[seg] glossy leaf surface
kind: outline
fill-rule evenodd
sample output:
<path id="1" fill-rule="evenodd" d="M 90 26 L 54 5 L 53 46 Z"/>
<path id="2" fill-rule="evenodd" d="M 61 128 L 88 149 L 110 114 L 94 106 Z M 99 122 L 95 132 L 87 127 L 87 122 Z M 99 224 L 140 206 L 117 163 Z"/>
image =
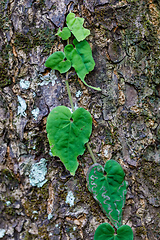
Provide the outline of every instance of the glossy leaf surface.
<path id="1" fill-rule="evenodd" d="M 124 225 L 117 229 L 117 234 L 115 234 L 114 229 L 110 224 L 106 223 L 102 223 L 95 231 L 94 240 L 133 240 L 133 232 L 130 226 L 126 225 Z"/>
<path id="2" fill-rule="evenodd" d="M 84 20 L 84 18 L 77 17 L 76 18 L 74 13 L 69 13 L 66 18 L 66 22 L 68 27 L 75 37 L 79 42 L 84 40 L 89 34 L 90 36 L 90 32 L 89 30 L 84 28 L 83 26 Z"/>
<path id="3" fill-rule="evenodd" d="M 64 27 L 62 30 L 62 32 L 60 28 L 58 30 L 57 34 L 55 34 L 62 38 L 62 40 L 67 40 L 69 37 L 70 39 L 71 33 L 68 27 Z"/>
<path id="4" fill-rule="evenodd" d="M 99 164 L 95 164 L 91 166 L 88 172 L 87 177 L 88 187 L 90 191 L 93 195 L 96 200 L 97 200 L 109 219 L 115 226 L 117 228 L 121 226 L 122 218 L 122 208 L 124 207 L 126 194 L 127 192 L 127 182 L 123 180 L 125 175 L 122 168 L 120 164 L 113 160 L 108 160 L 110 161 L 107 161 L 104 168 Z"/>
<path id="5" fill-rule="evenodd" d="M 68 59 L 65 61 L 64 62 L 65 56 L 65 54 L 63 52 L 59 51 L 60 52 L 55 52 L 51 55 L 48 58 L 45 63 L 45 66 L 49 68 L 57 70 L 61 73 L 64 73 L 68 71 L 71 67 L 71 63 Z"/>
<path id="6" fill-rule="evenodd" d="M 74 175 L 77 169 L 78 165 L 77 156 L 83 154 L 85 150 L 84 144 L 88 142 L 92 129 L 92 120 L 91 116 L 89 112 L 82 108 L 78 108 L 77 110 L 72 113 L 70 111 L 67 107 L 63 106 L 58 106 L 51 111 L 47 119 L 47 125 L 46 127 L 48 135 L 47 136 L 49 140 L 50 145 L 53 156 L 58 156 L 64 164 L 67 170 L 69 170 L 72 175 Z"/>
<path id="7" fill-rule="evenodd" d="M 75 70 L 78 76 L 83 82 L 86 85 L 96 90 L 101 90 L 100 88 L 96 88 L 89 85 L 84 81 L 84 79 L 86 75 L 87 74 L 94 69 L 95 64 L 94 60 L 92 56 L 92 51 L 88 42 L 85 40 L 81 42 L 76 41 L 76 39 L 75 38 L 73 42 L 76 48 L 71 44 L 67 45 L 64 49 L 65 54 L 67 59 L 71 61 L 72 67 L 74 67 Z"/>

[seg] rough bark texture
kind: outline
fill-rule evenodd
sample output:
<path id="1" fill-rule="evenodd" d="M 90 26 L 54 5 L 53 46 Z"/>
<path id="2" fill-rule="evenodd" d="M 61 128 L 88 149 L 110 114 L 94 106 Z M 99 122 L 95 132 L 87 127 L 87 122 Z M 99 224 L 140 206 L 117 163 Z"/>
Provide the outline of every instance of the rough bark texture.
<path id="1" fill-rule="evenodd" d="M 1 0 L 0 6 L 0 144 L 0 235 L 2 240 L 37 239 L 53 240 L 82 239 L 89 240 L 93 239 L 95 230 L 100 223 L 109 221 L 89 192 L 86 185 L 86 176 L 88 168 L 93 162 L 87 150 L 79 160 L 80 165 L 74 178 L 67 172 L 58 158 L 51 156 L 45 128 L 47 116 L 52 108 L 62 104 L 70 107 L 64 81 L 65 76 L 53 71 L 49 72 L 44 68 L 44 62 L 50 54 L 56 50 L 63 49 L 63 45 L 55 35 L 58 27 L 63 27 L 66 15 L 70 10 L 74 11 L 77 15 L 85 18 L 85 25 L 92 32 L 88 39 L 92 48 L 96 66 L 94 70 L 85 78 L 88 83 L 103 88 L 101 93 L 87 88 L 78 80 L 73 71 L 69 72 L 71 89 L 75 104 L 90 111 L 93 118 L 93 132 L 90 142 L 98 163 L 103 165 L 109 159 L 115 159 L 121 164 L 126 174 L 126 179 L 129 183 L 126 204 L 124 210 L 123 223 L 131 226 L 134 232 L 134 240 L 156 240 L 160 239 L 160 127 L 159 123 L 160 113 L 160 90 L 159 49 L 160 33 L 159 28 L 160 4 L 158 0 L 87 0 L 83 1 L 71 0 Z"/>

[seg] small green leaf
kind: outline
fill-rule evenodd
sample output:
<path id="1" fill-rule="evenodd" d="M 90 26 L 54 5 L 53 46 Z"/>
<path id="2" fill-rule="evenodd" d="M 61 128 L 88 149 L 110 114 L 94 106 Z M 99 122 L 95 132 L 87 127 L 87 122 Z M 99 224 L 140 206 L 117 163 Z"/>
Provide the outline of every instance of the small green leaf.
<path id="1" fill-rule="evenodd" d="M 113 160 L 108 160 L 110 161 L 107 161 L 104 168 L 99 164 L 96 164 L 92 165 L 88 171 L 87 175 L 87 179 L 89 191 L 93 194 L 93 197 L 97 200 L 109 219 L 114 224 L 116 228 L 120 227 L 122 224 L 122 208 L 124 207 L 125 199 L 127 191 L 127 182 L 123 180 L 125 175 L 122 168 L 120 164 Z"/>
<path id="2" fill-rule="evenodd" d="M 60 28 L 58 30 L 57 34 L 55 34 L 62 38 L 62 40 L 67 40 L 69 37 L 70 39 L 71 33 L 68 27 L 64 27 L 62 30 L 62 32 Z"/>
<path id="3" fill-rule="evenodd" d="M 114 229 L 110 224 L 106 223 L 102 223 L 95 231 L 94 240 L 133 240 L 133 232 L 130 226 L 126 225 L 124 225 L 117 229 L 117 234 L 114 233 Z"/>
<path id="4" fill-rule="evenodd" d="M 72 68 L 73 66 L 78 76 L 82 81 L 83 78 L 83 81 L 85 76 L 88 72 L 89 73 L 89 71 L 87 71 L 87 69 L 81 57 L 73 46 L 73 45 L 70 44 L 66 46 L 64 50 L 65 53 L 68 60 L 69 58 L 70 62 L 71 60 Z"/>
<path id="5" fill-rule="evenodd" d="M 85 150 L 84 144 L 88 142 L 92 129 L 92 118 L 89 112 L 82 108 L 78 108 L 77 110 L 72 113 L 70 111 L 67 107 L 63 106 L 58 106 L 53 109 L 50 113 L 47 119 L 47 125 L 46 127 L 48 135 L 47 135 L 53 156 L 58 156 L 64 164 L 67 170 L 69 170 L 73 176 L 78 167 L 78 163 L 77 158 L 78 156 L 83 154 Z"/>
<path id="6" fill-rule="evenodd" d="M 74 46 L 75 45 L 77 52 L 81 58 L 83 63 L 84 63 L 86 70 L 87 74 L 88 73 L 94 69 L 95 64 L 94 60 L 92 56 L 92 52 L 91 48 L 89 44 L 86 40 L 79 42 L 75 39 L 73 41 Z M 82 73 L 82 75 L 80 78 L 82 78 L 84 81 L 84 77 Z"/>
<path id="7" fill-rule="evenodd" d="M 106 223 L 101 223 L 103 224 L 99 225 L 95 232 L 94 239 L 95 240 L 114 240 L 114 229 L 110 224 Z"/>
<path id="8" fill-rule="evenodd" d="M 85 40 L 81 42 L 76 41 L 76 39 L 74 39 L 73 42 L 75 46 L 77 51 L 81 58 L 87 70 L 87 71 L 86 75 L 87 74 L 94 69 L 95 63 L 95 62 L 92 56 L 92 51 L 88 42 Z M 84 81 L 85 75 L 82 74 L 84 73 L 80 74 L 79 74 L 80 76 L 79 77 L 82 81 L 84 84 L 93 89 L 98 91 L 102 91 L 101 90 L 99 87 L 97 88 L 94 87 L 89 85 Z M 77 74 L 78 75 L 78 72 Z"/>
<path id="9" fill-rule="evenodd" d="M 75 70 L 78 76 L 82 81 L 83 83 L 89 87 L 93 88 L 93 89 L 101 91 L 101 89 L 100 88 L 96 88 L 89 85 L 84 81 L 84 79 L 86 75 L 87 74 L 94 69 L 95 64 L 94 60 L 92 56 L 92 51 L 89 44 L 86 40 L 84 40 L 81 42 L 77 42 L 75 38 L 73 42 L 76 48 L 76 49 L 74 48 L 72 44 L 67 45 L 64 49 L 65 54 L 67 59 L 71 61 L 72 67 L 74 67 Z"/>
<path id="10" fill-rule="evenodd" d="M 69 13 L 66 18 L 66 22 L 68 27 L 75 37 L 79 42 L 84 40 L 89 34 L 90 36 L 90 32 L 89 30 L 84 28 L 83 26 L 84 20 L 84 18 L 77 17 L 76 18 L 74 13 Z"/>
<path id="11" fill-rule="evenodd" d="M 71 62 L 68 60 L 64 61 L 65 57 L 65 54 L 63 52 L 59 51 L 60 52 L 55 52 L 51 55 L 48 58 L 45 63 L 45 66 L 52 69 L 58 70 L 60 73 L 64 73 L 68 71 L 71 67 Z"/>

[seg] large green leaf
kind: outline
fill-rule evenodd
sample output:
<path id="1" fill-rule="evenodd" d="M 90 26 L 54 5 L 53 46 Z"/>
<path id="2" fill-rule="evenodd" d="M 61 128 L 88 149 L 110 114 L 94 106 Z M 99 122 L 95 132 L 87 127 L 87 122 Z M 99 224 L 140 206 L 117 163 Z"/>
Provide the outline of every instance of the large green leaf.
<path id="1" fill-rule="evenodd" d="M 78 76 L 83 82 L 86 85 L 96 90 L 101 90 L 100 88 L 96 88 L 89 85 L 84 81 L 84 79 L 86 75 L 87 74 L 94 69 L 95 64 L 94 60 L 92 56 L 92 51 L 89 44 L 86 40 L 81 41 L 83 42 L 78 42 L 75 38 L 73 42 L 76 48 L 76 50 L 72 44 L 67 45 L 64 49 L 65 54 L 67 59 L 71 61 L 72 67 L 74 67 L 75 70 Z"/>
<path id="2" fill-rule="evenodd" d="M 67 40 L 69 37 L 70 39 L 71 33 L 69 29 L 69 28 L 65 27 L 62 29 L 62 32 L 60 28 L 58 30 L 57 34 L 55 34 L 62 38 L 62 40 Z"/>
<path id="3" fill-rule="evenodd" d="M 113 160 L 108 160 L 110 161 L 107 161 L 104 168 L 99 164 L 96 164 L 92 165 L 88 171 L 87 176 L 88 187 L 90 191 L 93 195 L 96 200 L 97 200 L 109 219 L 114 224 L 116 228 L 120 227 L 122 223 L 122 208 L 124 207 L 126 194 L 127 192 L 127 182 L 123 180 L 125 175 L 122 168 L 120 164 Z"/>
<path id="4" fill-rule="evenodd" d="M 71 64 L 70 60 L 68 60 L 64 61 L 65 57 L 65 54 L 63 52 L 59 51 L 60 52 L 55 52 L 51 55 L 48 58 L 45 63 L 45 66 L 49 68 L 57 70 L 61 73 L 65 73 L 66 72 L 71 68 Z"/>
<path id="5" fill-rule="evenodd" d="M 72 175 L 74 175 L 77 169 L 78 165 L 77 156 L 83 154 L 85 149 L 84 144 L 88 142 L 92 129 L 92 118 L 89 112 L 82 108 L 78 108 L 77 110 L 72 113 L 70 111 L 67 107 L 63 106 L 58 106 L 53 109 L 50 113 L 47 119 L 47 123 L 46 130 L 47 128 L 48 137 L 51 149 L 53 156 L 58 156 L 64 164 L 67 170 L 69 170 Z"/>
<path id="6" fill-rule="evenodd" d="M 126 225 L 124 225 L 117 229 L 117 234 L 115 234 L 114 229 L 110 224 L 106 223 L 102 223 L 95 231 L 94 240 L 133 240 L 133 232 L 130 226 Z"/>
<path id="7" fill-rule="evenodd" d="M 69 13 L 66 18 L 66 22 L 68 27 L 75 37 L 79 42 L 84 40 L 89 34 L 90 36 L 90 32 L 89 30 L 84 28 L 83 26 L 84 20 L 84 18 L 77 17 L 76 18 L 74 13 Z"/>

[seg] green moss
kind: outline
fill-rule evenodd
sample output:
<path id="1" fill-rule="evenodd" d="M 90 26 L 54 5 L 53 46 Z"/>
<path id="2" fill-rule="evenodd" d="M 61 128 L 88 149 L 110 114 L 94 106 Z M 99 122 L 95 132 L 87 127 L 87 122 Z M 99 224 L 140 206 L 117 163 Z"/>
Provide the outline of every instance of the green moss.
<path id="1" fill-rule="evenodd" d="M 49 236 L 48 238 L 47 226 L 44 225 L 38 229 L 38 234 L 42 239 L 46 240 L 50 240 Z"/>
<path id="2" fill-rule="evenodd" d="M 36 139 L 36 145 L 35 143 L 36 147 L 36 150 L 38 150 L 38 154 L 46 152 L 45 151 L 45 146 L 44 142 L 46 139 L 47 138 L 44 139 L 45 135 L 44 137 L 44 132 L 42 137 L 42 135 L 38 135 Z"/>
<path id="3" fill-rule="evenodd" d="M 30 50 L 32 45 L 30 40 L 28 36 L 21 33 L 16 33 L 15 37 L 15 41 L 14 42 L 15 46 L 19 48 L 19 49 L 23 49 L 24 48 L 25 50 L 26 46 L 28 50 Z"/>
<path id="4" fill-rule="evenodd" d="M 0 173 L 0 176 L 1 182 L 8 186 L 8 190 L 9 189 L 17 188 L 19 184 L 19 181 L 15 175 L 7 169 L 3 169 Z"/>
<path id="5" fill-rule="evenodd" d="M 26 201 L 23 206 L 25 206 L 24 207 L 26 214 L 32 218 L 34 218 L 36 214 L 36 217 L 40 216 L 42 217 L 43 215 L 45 219 L 47 216 L 47 201 L 49 197 L 48 183 L 45 183 L 42 188 L 33 187 L 32 193 L 28 196 Z M 36 211 L 39 213 L 34 214 L 34 211 Z"/>
<path id="6" fill-rule="evenodd" d="M 113 19 L 115 19 L 115 16 L 114 11 L 111 7 L 109 8 L 105 8 L 105 7 L 102 9 L 103 8 L 99 9 L 100 8 L 95 9 L 95 18 L 98 23 L 100 22 L 104 29 L 108 30 L 110 27 L 110 25 Z"/>
<path id="7" fill-rule="evenodd" d="M 0 88 L 2 88 L 6 86 L 11 84 L 12 82 L 9 76 L 8 77 L 8 73 L 6 69 L 3 69 L 0 65 L 0 74 L 2 78 L 0 80 Z"/>
<path id="8" fill-rule="evenodd" d="M 136 235 L 140 236 L 142 234 L 146 235 L 146 229 L 143 227 L 136 227 Z"/>
<path id="9" fill-rule="evenodd" d="M 6 12 L 5 7 L 7 0 L 1 0 L 0 3 L 0 22 L 1 26 L 0 24 L 1 28 L 5 29 L 3 30 L 9 30 L 7 29 L 9 28 L 5 27 L 8 22 L 9 24 L 9 19 L 7 14 L 5 14 Z"/>
<path id="10" fill-rule="evenodd" d="M 9 60 L 9 51 L 11 54 L 11 49 L 12 49 L 10 45 L 5 43 L 2 47 L 1 54 L 0 72 L 0 88 L 2 88 L 10 84 L 11 84 L 11 78 L 8 72 Z M 7 0 L 3 0 L 1 1 L 0 2 L 0 27 L 2 31 L 3 32 L 10 29 L 10 22 L 7 11 L 6 12 L 5 7 Z M 2 33 L 2 44 L 3 42 L 3 35 Z"/>
<path id="11" fill-rule="evenodd" d="M 4 213 L 11 216 L 15 216 L 16 215 L 15 210 L 12 206 L 8 206 L 10 207 L 6 207 L 4 212 L 6 212 Z"/>
<path id="12" fill-rule="evenodd" d="M 5 198 L 6 199 L 2 201 L 4 206 L 3 213 L 4 218 L 9 218 L 9 216 L 13 216 L 17 215 L 15 209 L 12 204 L 16 201 L 14 197 L 10 196 L 8 196 Z M 9 204 L 7 204 L 7 201 L 9 201 Z"/>
<path id="13" fill-rule="evenodd" d="M 4 45 L 2 48 L 1 54 L 2 60 L 1 64 L 0 65 L 0 88 L 2 88 L 12 83 L 11 78 L 9 75 L 8 71 L 9 59 L 9 51 L 10 53 L 12 49 L 10 45 Z"/>
<path id="14" fill-rule="evenodd" d="M 160 127 L 159 125 L 156 132 L 158 133 L 156 135 L 158 140 L 160 141 Z"/>
<path id="15" fill-rule="evenodd" d="M 110 129 L 107 129 L 106 132 L 105 144 L 110 145 L 114 145 L 115 137 L 113 133 L 111 133 Z"/>
<path id="16" fill-rule="evenodd" d="M 140 179 L 143 178 L 145 182 L 145 183 L 152 194 L 152 195 L 155 199 L 155 203 L 159 203 L 160 195 L 160 190 L 159 192 L 160 186 L 160 174 L 159 176 L 160 168 L 160 164 L 154 162 L 154 154 L 153 153 L 153 158 L 149 157 L 149 160 L 152 160 L 153 162 L 150 162 L 143 160 L 142 164 L 143 168 L 138 171 L 138 176 Z M 143 157 L 143 159 L 147 158 L 148 155 L 152 153 L 153 149 L 151 147 L 150 150 L 146 151 L 146 153 Z"/>
<path id="17" fill-rule="evenodd" d="M 26 232 L 24 239 L 25 240 L 32 240 L 33 239 L 32 235 L 28 232 Z"/>
<path id="18" fill-rule="evenodd" d="M 7 169 L 3 169 L 1 172 L 1 177 L 4 178 L 9 179 L 7 180 L 11 181 L 13 180 L 13 176 L 9 170 Z"/>
<path id="19" fill-rule="evenodd" d="M 12 196 L 7 196 L 6 199 L 6 201 L 10 201 L 12 205 L 15 201 L 16 201 L 14 197 Z"/>
<path id="20" fill-rule="evenodd" d="M 23 49 L 25 53 L 29 53 L 30 52 L 32 48 L 34 48 L 38 46 L 42 46 L 43 48 L 43 53 L 47 55 L 49 55 L 51 47 L 53 46 L 54 41 L 55 37 L 54 32 L 54 28 L 53 30 L 48 28 L 49 27 L 43 28 L 38 28 L 38 30 L 36 27 L 32 28 L 31 28 L 26 35 L 25 35 L 21 33 L 16 33 L 15 38 L 15 46 L 19 49 Z"/>

